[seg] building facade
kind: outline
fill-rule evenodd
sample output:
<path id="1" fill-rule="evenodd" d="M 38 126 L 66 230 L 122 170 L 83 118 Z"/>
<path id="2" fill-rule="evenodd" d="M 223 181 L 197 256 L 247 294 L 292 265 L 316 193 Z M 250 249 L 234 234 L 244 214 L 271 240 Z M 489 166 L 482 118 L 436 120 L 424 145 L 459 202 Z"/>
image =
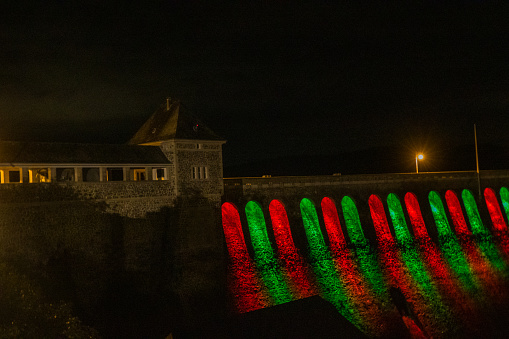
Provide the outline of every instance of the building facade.
<path id="1" fill-rule="evenodd" d="M 172 205 L 178 196 L 197 195 L 219 202 L 223 193 L 222 145 L 226 142 L 214 133 L 178 101 L 167 99 L 166 103 L 160 106 L 127 144 L 116 145 L 0 141 L 0 190 L 13 184 L 23 186 L 35 184 L 42 185 L 60 185 L 76 191 L 76 198 L 105 200 L 111 207 L 109 211 L 132 217 L 155 211 L 162 206 Z M 139 211 L 132 208 L 122 208 L 122 199 L 127 205 L 134 199 L 151 199 L 156 201 L 152 204 L 138 203 Z"/>

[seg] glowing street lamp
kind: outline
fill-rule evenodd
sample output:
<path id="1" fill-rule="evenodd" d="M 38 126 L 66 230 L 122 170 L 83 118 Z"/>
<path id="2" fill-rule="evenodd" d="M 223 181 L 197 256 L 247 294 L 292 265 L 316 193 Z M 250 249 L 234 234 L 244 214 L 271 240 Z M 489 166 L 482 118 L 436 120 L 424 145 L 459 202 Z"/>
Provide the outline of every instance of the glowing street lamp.
<path id="1" fill-rule="evenodd" d="M 423 160 L 424 157 L 423 154 L 419 153 L 418 155 L 417 153 L 415 158 L 416 164 L 416 173 L 419 173 L 418 166 L 418 162 L 419 160 Z"/>

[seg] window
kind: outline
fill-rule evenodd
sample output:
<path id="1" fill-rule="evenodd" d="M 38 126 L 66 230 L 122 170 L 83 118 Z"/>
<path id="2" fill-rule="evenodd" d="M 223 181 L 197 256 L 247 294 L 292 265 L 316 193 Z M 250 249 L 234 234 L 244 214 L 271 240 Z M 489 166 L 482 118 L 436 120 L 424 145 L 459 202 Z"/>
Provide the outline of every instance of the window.
<path id="1" fill-rule="evenodd" d="M 124 176 L 123 169 L 121 168 L 107 168 L 107 181 L 122 181 L 124 180 Z"/>
<path id="2" fill-rule="evenodd" d="M 21 171 L 20 169 L 18 170 L 9 170 L 8 173 L 8 177 L 9 183 L 21 183 Z"/>
<path id="3" fill-rule="evenodd" d="M 137 181 L 142 181 L 146 180 L 146 174 L 145 169 L 134 169 L 133 172 L 134 176 L 134 180 Z"/>
<path id="4" fill-rule="evenodd" d="M 99 182 L 100 180 L 100 172 L 99 168 L 84 168 L 82 169 L 83 181 L 86 182 Z"/>
<path id="5" fill-rule="evenodd" d="M 70 182 L 75 181 L 75 172 L 74 168 L 57 168 L 56 171 L 56 181 L 63 182 Z"/>
<path id="6" fill-rule="evenodd" d="M 195 179 L 208 179 L 208 168 L 205 166 L 196 166 L 192 168 L 192 178 Z"/>
<path id="7" fill-rule="evenodd" d="M 197 149 L 203 149 L 203 144 L 197 144 Z"/>
<path id="8" fill-rule="evenodd" d="M 34 169 L 30 169 L 29 172 L 29 177 L 30 183 L 35 183 L 50 182 L 49 173 L 49 172 L 48 168 L 38 168 Z"/>
<path id="9" fill-rule="evenodd" d="M 155 168 L 157 169 L 153 169 L 153 180 L 166 180 L 167 177 L 166 172 L 166 168 Z"/>
<path id="10" fill-rule="evenodd" d="M 22 175 L 21 168 L 12 167 L 10 168 L 5 168 L 1 170 L 0 171 L 0 182 L 3 183 L 21 183 L 22 181 Z"/>

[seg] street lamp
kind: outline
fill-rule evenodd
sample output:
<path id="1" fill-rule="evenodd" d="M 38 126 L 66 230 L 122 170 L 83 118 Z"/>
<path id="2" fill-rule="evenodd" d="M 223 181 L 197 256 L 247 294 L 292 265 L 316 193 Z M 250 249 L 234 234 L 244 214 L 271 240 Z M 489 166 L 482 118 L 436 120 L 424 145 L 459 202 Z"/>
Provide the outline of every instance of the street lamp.
<path id="1" fill-rule="evenodd" d="M 416 173 L 419 173 L 418 166 L 418 161 L 423 159 L 424 158 L 423 154 L 419 153 L 418 155 L 417 153 L 415 158 L 416 164 Z"/>

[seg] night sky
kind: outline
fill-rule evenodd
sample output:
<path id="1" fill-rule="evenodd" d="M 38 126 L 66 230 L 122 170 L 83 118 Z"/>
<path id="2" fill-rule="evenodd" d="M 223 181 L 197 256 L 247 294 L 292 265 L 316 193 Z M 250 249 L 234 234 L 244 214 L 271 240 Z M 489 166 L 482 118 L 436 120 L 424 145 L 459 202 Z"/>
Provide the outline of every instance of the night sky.
<path id="1" fill-rule="evenodd" d="M 478 139 L 485 149 L 504 149 L 509 146 L 509 5 L 480 1 L 451 2 L 433 1 L 406 2 L 376 1 L 156 1 L 52 0 L 42 1 L 1 0 L 0 8 L 0 140 L 66 141 L 70 142 L 125 143 L 168 96 L 179 99 L 218 134 L 229 140 L 224 147 L 224 164 L 229 168 L 255 161 L 273 164 L 283 157 L 303 162 L 317 174 L 324 174 L 319 161 L 341 158 L 340 154 L 371 154 L 370 149 L 378 150 L 377 156 L 354 167 L 336 163 L 338 171 L 377 172 L 380 154 L 394 152 L 391 170 L 412 171 L 415 151 L 423 151 L 430 156 L 421 165 L 428 170 L 457 169 L 451 163 L 476 169 L 471 157 L 474 139 L 473 124 L 477 124 Z M 487 153 L 479 157 L 486 163 L 501 153 Z M 451 158 L 465 156 L 458 148 L 471 155 L 466 162 Z M 239 168 L 225 173 L 239 176 Z M 501 158 L 509 158 L 509 153 L 502 153 Z M 344 156 L 351 163 L 354 156 Z"/>

